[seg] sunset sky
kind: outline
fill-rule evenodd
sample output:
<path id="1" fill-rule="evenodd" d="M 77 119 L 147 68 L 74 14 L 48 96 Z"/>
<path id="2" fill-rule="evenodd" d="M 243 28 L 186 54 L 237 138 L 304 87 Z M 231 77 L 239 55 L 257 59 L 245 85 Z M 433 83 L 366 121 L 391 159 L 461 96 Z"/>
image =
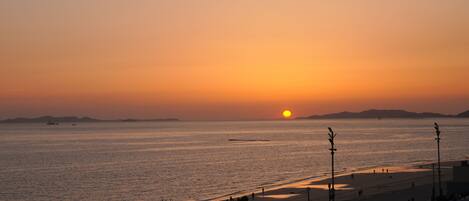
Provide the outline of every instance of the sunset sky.
<path id="1" fill-rule="evenodd" d="M 373 108 L 458 113 L 469 109 L 469 0 L 398 0 L 380 1 L 372 0 L 350 1 L 278 0 L 24 0 L 0 0 L 0 119 L 21 116 L 62 115 L 90 116 L 100 118 L 159 118 L 172 117 L 190 120 L 255 119 L 279 119 L 283 109 L 291 109 L 296 116 L 345 111 L 358 111 Z"/>

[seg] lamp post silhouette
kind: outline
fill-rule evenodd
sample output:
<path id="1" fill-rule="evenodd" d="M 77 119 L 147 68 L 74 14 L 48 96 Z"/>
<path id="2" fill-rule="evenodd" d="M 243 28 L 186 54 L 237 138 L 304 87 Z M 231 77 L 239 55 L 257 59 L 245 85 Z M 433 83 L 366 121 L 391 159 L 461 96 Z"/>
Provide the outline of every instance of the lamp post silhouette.
<path id="1" fill-rule="evenodd" d="M 440 155 L 440 132 L 439 126 L 435 121 L 434 126 L 436 132 L 436 136 L 435 140 L 437 141 L 437 145 L 438 161 L 438 181 L 439 193 L 439 197 L 442 197 L 443 195 L 441 184 L 441 172 Z"/>
<path id="2" fill-rule="evenodd" d="M 329 133 L 328 132 L 329 139 L 330 145 L 331 143 L 331 148 L 329 149 L 331 152 L 331 176 L 331 188 L 329 188 L 329 201 L 335 201 L 335 192 L 334 183 L 335 185 L 334 178 L 334 155 L 337 150 L 334 146 L 334 139 L 336 136 L 336 135 L 332 129 L 333 128 L 328 127 Z"/>
<path id="3" fill-rule="evenodd" d="M 435 201 L 436 200 L 435 197 L 435 164 L 432 164 L 432 192 L 431 201 Z"/>

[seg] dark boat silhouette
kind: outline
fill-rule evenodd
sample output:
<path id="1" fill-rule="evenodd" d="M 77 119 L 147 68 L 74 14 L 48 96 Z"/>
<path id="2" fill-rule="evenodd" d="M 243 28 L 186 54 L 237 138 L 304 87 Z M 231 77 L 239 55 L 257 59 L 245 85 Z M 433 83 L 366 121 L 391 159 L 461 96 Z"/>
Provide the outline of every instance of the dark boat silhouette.
<path id="1" fill-rule="evenodd" d="M 48 125 L 59 125 L 59 123 L 57 122 L 49 121 L 45 124 Z"/>

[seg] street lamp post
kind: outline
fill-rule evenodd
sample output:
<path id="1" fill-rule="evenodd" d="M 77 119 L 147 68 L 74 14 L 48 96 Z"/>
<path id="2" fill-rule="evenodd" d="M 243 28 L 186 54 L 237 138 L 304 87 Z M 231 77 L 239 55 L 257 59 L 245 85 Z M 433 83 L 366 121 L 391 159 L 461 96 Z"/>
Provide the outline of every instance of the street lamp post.
<path id="1" fill-rule="evenodd" d="M 431 201 L 436 201 L 435 196 L 436 198 L 435 193 L 435 165 L 433 162 L 432 167 L 432 194 Z"/>
<path id="2" fill-rule="evenodd" d="M 439 193 L 439 197 L 442 197 L 443 195 L 441 184 L 441 172 L 440 155 L 440 139 L 441 141 L 440 134 L 441 133 L 439 127 L 439 126 L 435 121 L 434 125 L 435 125 L 436 136 L 435 140 L 437 141 L 437 145 L 438 161 L 438 181 Z"/>
<path id="3" fill-rule="evenodd" d="M 329 141 L 331 145 L 331 148 L 329 149 L 331 152 L 331 176 L 331 187 L 329 191 L 329 201 L 335 201 L 335 192 L 334 183 L 335 185 L 334 178 L 334 155 L 337 150 L 334 146 L 334 139 L 336 136 L 336 135 L 332 129 L 333 128 L 328 127 L 329 131 L 328 135 L 329 137 Z"/>

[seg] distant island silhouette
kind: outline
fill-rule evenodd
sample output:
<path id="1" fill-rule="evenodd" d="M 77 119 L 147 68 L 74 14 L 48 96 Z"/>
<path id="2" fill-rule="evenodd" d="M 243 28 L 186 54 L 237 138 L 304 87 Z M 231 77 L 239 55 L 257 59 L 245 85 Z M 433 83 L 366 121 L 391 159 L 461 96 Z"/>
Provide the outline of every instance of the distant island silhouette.
<path id="1" fill-rule="evenodd" d="M 469 110 L 467 111 L 466 111 L 457 115 L 457 117 L 464 118 L 469 118 Z"/>
<path id="2" fill-rule="evenodd" d="M 303 119 L 374 119 L 397 118 L 417 119 L 430 118 L 469 118 L 469 110 L 455 115 L 441 114 L 442 113 L 424 112 L 420 113 L 416 112 L 411 112 L 404 110 L 389 110 L 371 109 L 360 112 L 350 112 L 346 111 L 342 112 L 325 114 L 321 115 L 314 115 L 303 117 L 297 117 L 296 119 L 302 120 Z M 50 125 L 55 125 L 59 123 L 78 123 L 101 122 L 147 122 L 170 121 L 180 121 L 179 119 L 175 118 L 147 119 L 135 119 L 131 118 L 110 120 L 105 120 L 88 117 L 66 116 L 59 117 L 51 116 L 41 116 L 39 117 L 32 117 L 28 118 L 22 117 L 5 119 L 0 121 L 0 123 L 46 123 Z"/>
<path id="3" fill-rule="evenodd" d="M 23 117 L 1 120 L 0 123 L 49 123 L 47 124 L 53 125 L 57 123 L 77 123 L 100 122 L 141 122 L 162 121 L 178 121 L 180 120 L 175 118 L 157 119 L 126 119 L 108 120 L 104 120 L 87 117 L 66 116 L 62 117 L 46 116 L 40 116 L 42 117 L 26 118 Z"/>
<path id="4" fill-rule="evenodd" d="M 439 114 L 441 113 L 423 112 L 424 113 L 411 112 L 404 110 L 384 110 L 373 109 L 360 112 L 348 112 L 346 111 L 337 113 L 333 113 L 321 115 L 315 115 L 304 117 L 299 117 L 296 119 L 372 119 L 393 118 L 412 118 L 416 119 L 427 118 L 469 118 L 469 110 L 459 114 L 455 115 Z"/>

